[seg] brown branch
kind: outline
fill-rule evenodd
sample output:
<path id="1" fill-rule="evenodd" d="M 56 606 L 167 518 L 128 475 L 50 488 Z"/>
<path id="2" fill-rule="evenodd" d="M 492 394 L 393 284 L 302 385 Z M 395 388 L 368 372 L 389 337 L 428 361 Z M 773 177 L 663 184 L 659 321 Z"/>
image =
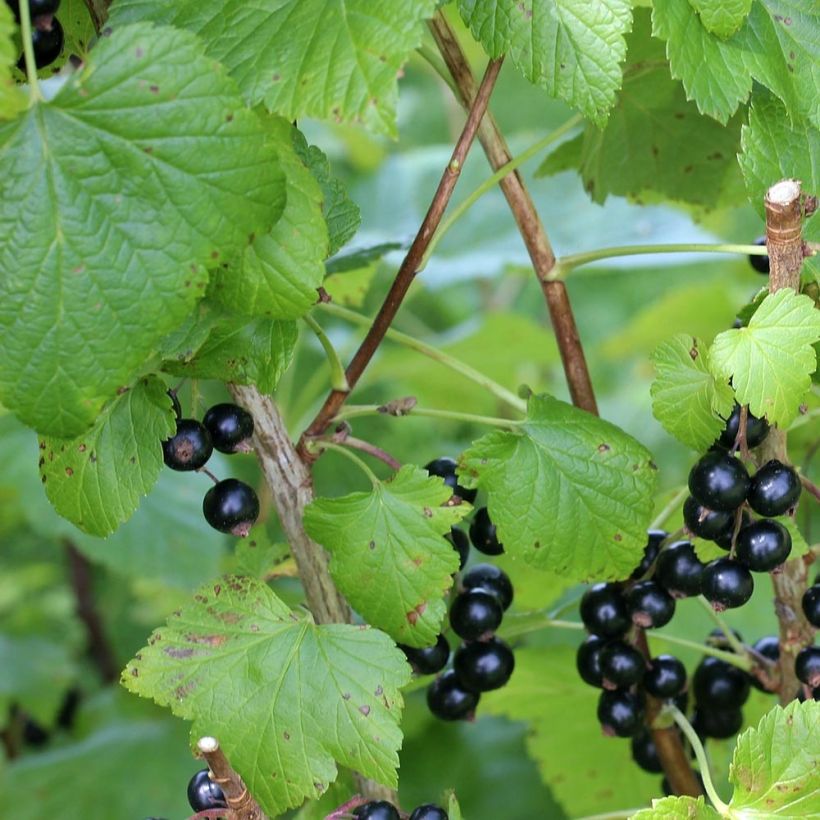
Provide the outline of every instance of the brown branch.
<path id="1" fill-rule="evenodd" d="M 816 500 L 820 501 L 820 489 L 809 479 L 805 475 L 801 475 L 800 477 L 803 488 L 813 496 Z"/>
<path id="2" fill-rule="evenodd" d="M 212 780 L 221 787 L 232 815 L 237 820 L 269 820 L 249 792 L 238 774 L 234 771 L 215 738 L 206 736 L 199 739 L 197 746 L 198 753 L 207 761 L 212 776 Z"/>
<path id="3" fill-rule="evenodd" d="M 350 436 L 345 436 L 341 441 L 342 444 L 366 453 L 380 460 L 396 472 L 401 469 L 401 463 L 381 448 L 367 441 Z"/>
<path id="4" fill-rule="evenodd" d="M 546 233 L 527 189 L 517 169 L 503 178 L 499 184 L 506 198 L 530 257 L 548 307 L 572 401 L 578 407 L 597 415 L 597 405 L 579 335 L 565 285 L 562 281 L 549 281 L 549 275 L 555 264 L 555 257 Z M 452 28 L 441 13 L 437 13 L 429 24 L 440 51 L 457 87 L 461 104 L 470 107 L 475 96 L 475 84 L 471 69 Z M 490 164 L 495 172 L 512 158 L 506 143 L 492 115 L 488 113 L 481 126 L 478 136 Z"/>
<path id="5" fill-rule="evenodd" d="M 83 0 L 86 6 L 93 23 L 96 32 L 99 36 L 104 24 L 108 17 L 108 10 L 111 0 Z"/>
<path id="6" fill-rule="evenodd" d="M 503 61 L 495 60 L 489 63 L 478 92 L 472 104 L 464 127 L 425 217 L 369 330 L 346 370 L 348 391 L 333 390 L 303 435 L 297 449 L 301 458 L 309 463 L 317 458 L 316 454 L 308 453 L 305 446 L 307 439 L 316 437 L 324 433 L 356 384 L 381 343 L 416 275 L 419 265 L 447 207 L 464 163 L 485 112 Z"/>

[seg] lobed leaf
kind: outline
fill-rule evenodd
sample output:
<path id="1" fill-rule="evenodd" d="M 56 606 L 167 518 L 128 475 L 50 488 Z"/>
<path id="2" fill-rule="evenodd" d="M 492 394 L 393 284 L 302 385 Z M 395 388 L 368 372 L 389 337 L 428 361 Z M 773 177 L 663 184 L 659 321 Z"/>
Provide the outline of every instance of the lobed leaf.
<path id="1" fill-rule="evenodd" d="M 14 81 L 11 70 L 17 59 L 17 51 L 14 44 L 14 35 L 16 27 L 12 11 L 7 3 L 2 3 L 0 7 L 0 122 L 14 117 L 25 108 L 26 99 L 21 90 Z"/>
<path id="2" fill-rule="evenodd" d="M 698 14 L 705 29 L 718 37 L 727 38 L 738 30 L 749 13 L 753 0 L 689 0 L 690 5 Z"/>
<path id="3" fill-rule="evenodd" d="M 651 808 L 644 809 L 630 816 L 630 820 L 711 820 L 722 816 L 708 804 L 703 796 L 696 798 L 685 796 L 671 796 L 653 800 Z"/>

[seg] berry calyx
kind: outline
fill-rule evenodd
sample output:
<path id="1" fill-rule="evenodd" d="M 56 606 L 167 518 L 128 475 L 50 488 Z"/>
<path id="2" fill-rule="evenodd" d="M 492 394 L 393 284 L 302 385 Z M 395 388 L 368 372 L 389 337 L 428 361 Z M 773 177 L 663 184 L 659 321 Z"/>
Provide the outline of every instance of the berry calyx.
<path id="1" fill-rule="evenodd" d="M 440 634 L 437 639 L 435 644 L 429 647 L 417 648 L 399 644 L 399 648 L 403 651 L 408 661 L 416 674 L 423 675 L 435 674 L 443 669 L 449 660 L 450 648 L 446 638 Z"/>
<path id="2" fill-rule="evenodd" d="M 513 585 L 505 572 L 494 565 L 486 563 L 482 563 L 473 566 L 462 576 L 461 583 L 465 589 L 481 588 L 496 596 L 504 611 L 508 609 L 513 599 Z"/>
<path id="3" fill-rule="evenodd" d="M 744 465 L 737 458 L 720 451 L 709 451 L 691 469 L 688 479 L 689 491 L 699 503 L 712 510 L 727 512 L 732 512 L 745 501 L 750 487 L 750 478 Z"/>
<path id="4" fill-rule="evenodd" d="M 816 583 L 807 589 L 802 598 L 802 608 L 807 620 L 816 628 L 820 630 L 820 584 Z"/>
<path id="5" fill-rule="evenodd" d="M 677 541 L 667 547 L 658 557 L 653 578 L 659 583 L 675 598 L 683 598 L 700 594 L 701 580 L 704 565 L 696 555 L 693 545 L 688 541 Z"/>
<path id="6" fill-rule="evenodd" d="M 787 529 L 777 521 L 769 519 L 761 519 L 741 529 L 738 534 L 736 541 L 736 558 L 755 572 L 769 572 L 782 564 L 788 557 L 791 551 L 792 543 L 791 537 Z"/>
<path id="7" fill-rule="evenodd" d="M 177 471 L 191 471 L 198 470 L 206 464 L 213 451 L 213 447 L 210 435 L 205 427 L 198 421 L 194 419 L 181 419 L 177 421 L 175 434 L 162 443 L 164 463 L 170 468 Z"/>
<path id="8" fill-rule="evenodd" d="M 738 707 L 718 710 L 704 710 L 698 709 L 694 714 L 691 722 L 698 735 L 703 738 L 727 739 L 737 734 L 743 723 L 742 710 Z"/>
<path id="9" fill-rule="evenodd" d="M 708 563 L 704 568 L 702 578 L 701 591 L 716 611 L 739 607 L 746 603 L 751 597 L 754 587 L 752 576 L 748 569 L 738 562 L 727 558 L 721 558 Z"/>
<path id="10" fill-rule="evenodd" d="M 675 698 L 683 692 L 686 686 L 687 679 L 685 667 L 679 659 L 669 654 L 663 654 L 651 659 L 643 677 L 643 686 L 648 693 L 658 698 Z"/>
<path id="11" fill-rule="evenodd" d="M 669 593 L 655 581 L 647 580 L 635 584 L 625 595 L 625 602 L 632 621 L 636 625 L 645 629 L 662 627 L 672 619 L 675 611 L 675 601 Z"/>
<path id="12" fill-rule="evenodd" d="M 433 476 L 437 476 L 443 479 L 445 484 L 451 488 L 454 494 L 458 496 L 463 500 L 472 503 L 477 495 L 477 489 L 467 489 L 458 484 L 456 472 L 457 463 L 452 458 L 446 457 L 440 457 L 428 463 L 425 468 L 429 475 Z"/>
<path id="13" fill-rule="evenodd" d="M 456 650 L 453 660 L 453 668 L 461 684 L 470 691 L 483 692 L 501 688 L 509 681 L 515 666 L 513 651 L 506 642 L 495 637 L 485 642 L 474 642 L 462 645 Z"/>
<path id="14" fill-rule="evenodd" d="M 657 750 L 649 730 L 644 728 L 632 737 L 631 744 L 631 751 L 633 759 L 641 769 L 650 773 L 661 773 L 663 769 Z"/>
<path id="15" fill-rule="evenodd" d="M 458 527 L 451 527 L 450 533 L 446 534 L 445 537 L 453 546 L 459 556 L 459 570 L 463 570 L 469 557 L 470 544 L 466 533 Z"/>
<path id="16" fill-rule="evenodd" d="M 411 814 L 409 820 L 448 820 L 448 814 L 444 809 L 434 804 L 425 804 L 415 808 Z"/>
<path id="17" fill-rule="evenodd" d="M 580 677 L 589 685 L 600 688 L 603 686 L 603 676 L 600 665 L 600 654 L 602 650 L 608 643 L 606 639 L 594 634 L 587 637 L 580 645 L 576 653 L 576 667 Z"/>
<path id="18" fill-rule="evenodd" d="M 448 670 L 431 683 L 427 690 L 427 705 L 433 715 L 443 720 L 453 721 L 468 718 L 472 715 L 480 699 L 480 695 L 465 688 L 458 679 L 454 670 Z"/>
<path id="19" fill-rule="evenodd" d="M 623 689 L 613 691 L 603 691 L 598 699 L 597 716 L 605 734 L 611 736 L 630 737 L 637 733 L 643 725 L 644 708 L 642 699 L 636 694 Z"/>
<path id="20" fill-rule="evenodd" d="M 484 635 L 494 632 L 501 623 L 503 612 L 501 605 L 495 595 L 483 589 L 470 589 L 457 595 L 450 608 L 450 623 L 455 633 L 465 640 L 476 640 Z"/>
<path id="21" fill-rule="evenodd" d="M 604 688 L 609 689 L 626 688 L 638 682 L 644 674 L 645 662 L 643 655 L 631 645 L 619 640 L 608 643 L 599 652 L 599 664 Z"/>
<path id="22" fill-rule="evenodd" d="M 203 513 L 206 520 L 212 527 L 222 532 L 241 537 L 246 537 L 259 515 L 259 500 L 253 488 L 237 479 L 229 478 L 219 482 L 209 489 L 203 500 Z"/>
<path id="23" fill-rule="evenodd" d="M 783 464 L 777 460 L 770 460 L 759 469 L 752 479 L 748 497 L 749 504 L 755 512 L 761 515 L 771 517 L 783 515 L 796 505 L 802 490 L 802 485 L 798 474 L 792 467 Z"/>
<path id="24" fill-rule="evenodd" d="M 469 531 L 472 544 L 479 551 L 488 555 L 498 555 L 504 553 L 504 548 L 497 538 L 496 528 L 490 519 L 487 507 L 481 507 L 476 512 L 470 525 Z"/>
<path id="25" fill-rule="evenodd" d="M 798 654 L 795 660 L 795 672 L 798 679 L 803 683 L 811 688 L 815 688 L 820 686 L 820 647 L 808 646 L 802 649 Z"/>
<path id="26" fill-rule="evenodd" d="M 749 448 L 753 448 L 759 445 L 767 436 L 769 429 L 768 421 L 756 417 L 747 411 L 746 432 L 746 443 Z M 741 406 L 736 403 L 718 440 L 719 444 L 728 450 L 736 446 L 740 423 Z"/>
<path id="27" fill-rule="evenodd" d="M 710 509 L 699 503 L 693 496 L 689 496 L 683 504 L 683 516 L 686 527 L 693 535 L 706 539 L 712 540 L 725 535 L 728 531 L 730 535 L 734 524 L 734 515 L 730 512 L 723 512 Z"/>
<path id="28" fill-rule="evenodd" d="M 770 273 L 770 262 L 768 254 L 766 255 L 753 255 L 751 254 L 747 257 L 752 268 L 758 273 L 766 275 Z M 766 237 L 764 236 L 755 240 L 752 244 L 759 246 L 766 246 Z"/>
<path id="29" fill-rule="evenodd" d="M 36 67 L 40 69 L 53 63 L 61 54 L 64 44 L 64 30 L 58 18 L 51 18 L 49 26 L 45 27 L 35 26 L 32 31 L 32 41 Z"/>
<path id="30" fill-rule="evenodd" d="M 750 691 L 748 676 L 740 669 L 714 657 L 708 657 L 703 659 L 697 668 L 693 677 L 693 689 L 698 709 L 712 711 L 739 707 L 748 699 Z"/>
<path id="31" fill-rule="evenodd" d="M 353 812 L 353 817 L 359 820 L 400 820 L 400 815 L 397 809 L 390 803 L 386 801 L 371 801 L 356 808 Z"/>
<path id="32" fill-rule="evenodd" d="M 637 580 L 643 577 L 648 571 L 658 556 L 660 550 L 660 546 L 669 533 L 663 530 L 657 529 L 647 531 L 647 541 L 641 561 L 629 577 L 630 580 Z"/>
<path id="33" fill-rule="evenodd" d="M 212 406 L 208 410 L 203 418 L 203 424 L 208 430 L 211 436 L 214 448 L 221 452 L 228 454 L 239 452 L 247 452 L 251 450 L 250 441 L 254 431 L 253 417 L 243 408 L 233 403 L 222 403 Z"/>
<path id="34" fill-rule="evenodd" d="M 227 802 L 222 788 L 210 778 L 209 769 L 205 768 L 195 773 L 189 782 L 187 789 L 187 796 L 189 804 L 195 812 L 206 811 L 210 809 L 227 808 Z"/>
<path id="35" fill-rule="evenodd" d="M 587 629 L 594 634 L 610 638 L 620 637 L 630 628 L 630 617 L 623 597 L 618 587 L 609 583 L 599 583 L 594 585 L 584 593 L 580 605 L 580 614 L 583 622 Z"/>

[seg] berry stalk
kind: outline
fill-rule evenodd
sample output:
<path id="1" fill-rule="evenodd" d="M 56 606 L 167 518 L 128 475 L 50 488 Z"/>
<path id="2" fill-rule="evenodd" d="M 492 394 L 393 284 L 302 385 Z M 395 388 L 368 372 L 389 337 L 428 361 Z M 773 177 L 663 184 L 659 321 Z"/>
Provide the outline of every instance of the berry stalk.
<path id="1" fill-rule="evenodd" d="M 36 103 L 44 99 L 39 86 L 34 50 L 30 8 L 27 0 L 23 0 L 19 5 L 21 34 L 27 78 L 30 88 L 30 103 Z"/>
<path id="2" fill-rule="evenodd" d="M 213 775 L 213 781 L 221 787 L 229 807 L 237 820 L 267 820 L 267 817 L 251 795 L 239 776 L 232 767 L 220 747 L 216 738 L 206 736 L 199 739 L 197 743 L 197 750 L 206 761 Z"/>

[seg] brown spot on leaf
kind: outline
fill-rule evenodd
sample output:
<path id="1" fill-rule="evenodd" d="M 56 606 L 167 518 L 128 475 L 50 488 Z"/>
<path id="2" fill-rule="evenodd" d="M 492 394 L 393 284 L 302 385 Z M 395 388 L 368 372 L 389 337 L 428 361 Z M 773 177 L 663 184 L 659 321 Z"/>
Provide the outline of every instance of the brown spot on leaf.
<path id="1" fill-rule="evenodd" d="M 72 477 L 74 473 L 73 469 L 70 467 L 65 467 L 65 472 L 68 477 Z"/>
<path id="2" fill-rule="evenodd" d="M 160 90 L 158 85 L 154 84 L 153 84 L 149 86 L 149 89 L 152 93 L 157 94 Z"/>
<path id="3" fill-rule="evenodd" d="M 370 714 L 371 708 L 367 705 L 363 705 L 359 707 L 359 711 L 366 717 Z"/>
<path id="4" fill-rule="evenodd" d="M 376 546 L 376 542 L 374 540 L 370 540 L 368 545 L 370 550 L 375 550 Z"/>
<path id="5" fill-rule="evenodd" d="M 349 693 L 343 693 L 342 696 L 345 701 L 349 700 L 351 698 L 351 694 Z"/>
<path id="6" fill-rule="evenodd" d="M 284 740 L 289 741 L 291 736 L 290 736 L 289 732 L 285 731 L 283 733 Z"/>
<path id="7" fill-rule="evenodd" d="M 375 692 L 375 696 L 380 697 L 383 693 L 383 688 L 380 684 L 376 689 Z"/>
<path id="8" fill-rule="evenodd" d="M 599 453 L 603 453 L 608 451 L 611 449 L 610 445 L 609 445 L 604 442 L 600 443 L 602 444 L 599 444 L 597 449 Z"/>
<path id="9" fill-rule="evenodd" d="M 423 513 L 426 517 L 430 518 L 433 516 L 433 512 L 431 508 L 427 506 L 426 505 L 423 509 Z"/>
<path id="10" fill-rule="evenodd" d="M 165 647 L 163 652 L 170 657 L 178 659 L 189 658 L 194 654 L 194 650 L 191 648 L 185 648 Z"/>
<path id="11" fill-rule="evenodd" d="M 615 533 L 614 538 L 615 541 L 618 542 L 622 541 L 623 536 L 619 533 Z"/>

